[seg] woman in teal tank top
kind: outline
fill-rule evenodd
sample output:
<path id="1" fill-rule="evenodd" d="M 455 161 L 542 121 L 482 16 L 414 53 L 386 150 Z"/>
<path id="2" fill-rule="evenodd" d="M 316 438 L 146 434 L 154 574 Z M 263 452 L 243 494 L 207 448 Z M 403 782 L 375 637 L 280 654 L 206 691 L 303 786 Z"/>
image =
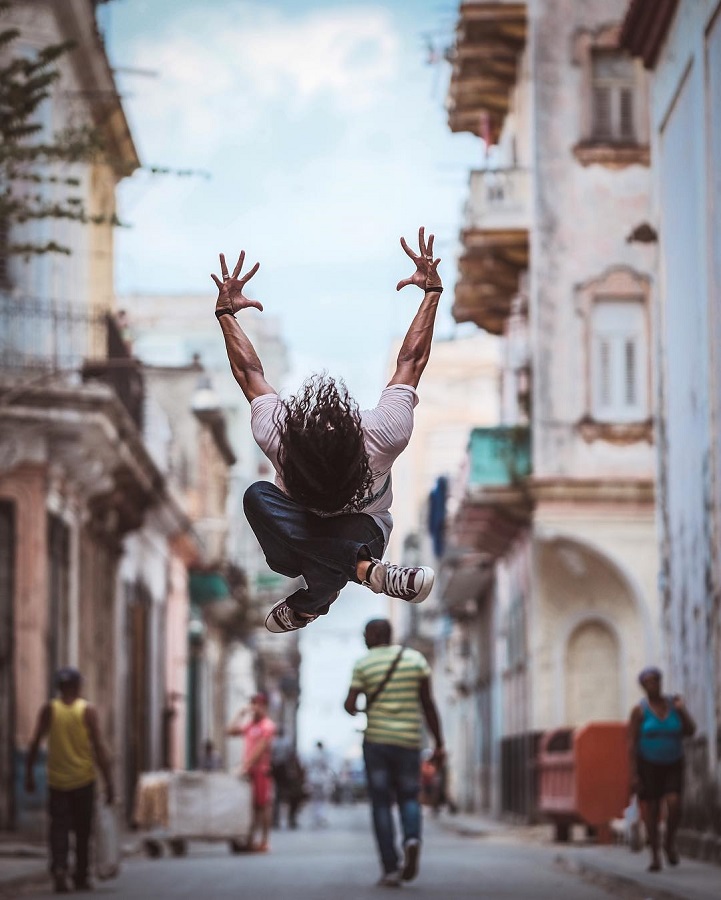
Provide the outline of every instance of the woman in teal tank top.
<path id="1" fill-rule="evenodd" d="M 630 763 L 632 782 L 631 791 L 637 795 L 640 802 L 651 853 L 650 871 L 658 871 L 661 867 L 659 847 L 659 825 L 662 802 L 666 804 L 666 829 L 663 848 L 669 865 L 678 865 L 678 859 L 675 840 L 681 814 L 681 796 L 683 788 L 683 738 L 694 733 L 696 727 L 681 698 L 664 696 L 661 691 L 662 674 L 659 669 L 651 667 L 640 672 L 639 681 L 647 696 L 632 710 L 629 726 Z"/>

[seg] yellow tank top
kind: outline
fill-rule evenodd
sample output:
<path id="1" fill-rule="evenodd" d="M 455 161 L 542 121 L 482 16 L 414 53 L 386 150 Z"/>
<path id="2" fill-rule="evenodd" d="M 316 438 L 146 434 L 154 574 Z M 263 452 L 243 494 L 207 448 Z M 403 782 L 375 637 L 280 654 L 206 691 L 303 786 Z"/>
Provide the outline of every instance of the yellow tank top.
<path id="1" fill-rule="evenodd" d="M 86 786 L 96 779 L 91 745 L 87 728 L 84 720 L 87 703 L 85 699 L 78 699 L 68 705 L 58 698 L 51 701 L 51 719 L 48 742 L 48 757 L 47 766 L 49 787 L 61 790 L 72 790 Z"/>

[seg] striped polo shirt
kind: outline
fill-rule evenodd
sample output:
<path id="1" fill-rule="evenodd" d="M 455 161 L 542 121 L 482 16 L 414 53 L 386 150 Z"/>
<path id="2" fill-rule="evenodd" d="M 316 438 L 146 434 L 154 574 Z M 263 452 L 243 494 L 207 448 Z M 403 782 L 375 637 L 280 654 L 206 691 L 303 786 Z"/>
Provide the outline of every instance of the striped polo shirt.
<path id="1" fill-rule="evenodd" d="M 416 650 L 405 648 L 401 658 L 391 678 L 373 704 L 369 713 L 365 736 L 365 741 L 420 749 L 422 742 L 422 723 L 419 690 L 420 682 L 430 676 L 430 668 L 424 656 Z M 401 645 L 385 645 L 372 648 L 355 664 L 351 684 L 352 688 L 371 696 L 383 680 L 399 651 Z"/>

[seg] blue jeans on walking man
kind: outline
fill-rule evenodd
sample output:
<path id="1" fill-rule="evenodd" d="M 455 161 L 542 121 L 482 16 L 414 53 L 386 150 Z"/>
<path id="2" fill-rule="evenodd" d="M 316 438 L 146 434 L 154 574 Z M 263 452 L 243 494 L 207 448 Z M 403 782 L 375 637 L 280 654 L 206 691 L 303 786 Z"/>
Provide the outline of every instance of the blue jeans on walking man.
<path id="1" fill-rule="evenodd" d="M 376 743 L 365 741 L 363 749 L 375 835 L 385 874 L 391 874 L 399 869 L 400 859 L 396 845 L 393 812 L 394 802 L 398 805 L 404 845 L 411 839 L 421 839 L 420 775 L 420 750 L 387 744 Z"/>
<path id="2" fill-rule="evenodd" d="M 359 583 L 355 570 L 359 559 L 381 558 L 384 550 L 384 535 L 371 516 L 361 513 L 326 516 L 317 515 L 290 498 L 271 482 L 261 481 L 253 484 L 246 490 L 243 503 L 245 515 L 262 548 L 269 566 L 272 570 L 291 578 L 304 577 L 307 587 L 297 591 L 287 598 L 287 605 L 295 612 L 316 615 L 325 615 L 339 592 L 350 580 Z"/>

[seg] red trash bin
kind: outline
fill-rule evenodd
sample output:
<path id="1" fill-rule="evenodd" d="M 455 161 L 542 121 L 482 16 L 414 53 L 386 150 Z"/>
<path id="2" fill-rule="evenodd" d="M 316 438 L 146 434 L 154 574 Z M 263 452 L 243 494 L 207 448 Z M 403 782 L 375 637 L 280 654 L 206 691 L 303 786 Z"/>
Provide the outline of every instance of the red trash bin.
<path id="1" fill-rule="evenodd" d="M 629 788 L 629 769 L 626 722 L 593 722 L 576 729 L 563 728 L 547 732 L 541 738 L 538 759 L 539 783 L 539 810 L 545 818 L 555 824 L 557 841 L 568 841 L 570 824 L 581 823 L 596 830 L 600 842 L 609 842 L 611 838 L 610 823 L 612 819 L 621 817 L 628 802 Z"/>

